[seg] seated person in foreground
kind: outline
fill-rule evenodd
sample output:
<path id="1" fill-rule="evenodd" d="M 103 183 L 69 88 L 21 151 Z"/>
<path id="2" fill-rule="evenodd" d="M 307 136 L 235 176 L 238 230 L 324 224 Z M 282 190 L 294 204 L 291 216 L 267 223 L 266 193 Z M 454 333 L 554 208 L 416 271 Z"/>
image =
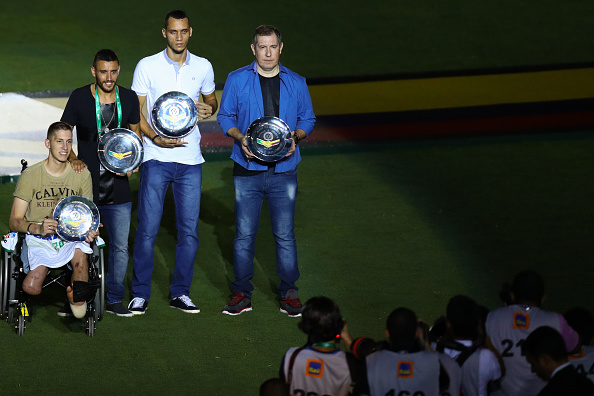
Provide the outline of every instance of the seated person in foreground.
<path id="1" fill-rule="evenodd" d="M 473 299 L 464 295 L 456 295 L 449 300 L 446 311 L 446 334 L 438 340 L 435 347 L 438 352 L 444 353 L 456 360 L 462 369 L 462 394 L 466 396 L 474 395 L 481 396 L 487 396 L 489 382 L 498 380 L 502 376 L 503 362 L 496 352 L 484 346 L 479 333 L 480 326 L 479 307 Z"/>
<path id="2" fill-rule="evenodd" d="M 366 337 L 361 337 L 354 340 L 344 331 L 343 336 L 344 341 L 350 348 L 356 357 L 366 361 L 366 372 L 370 395 L 432 395 L 445 394 L 456 395 L 460 394 L 460 370 L 455 361 L 445 355 L 429 350 L 420 329 L 416 314 L 408 308 L 400 307 L 391 312 L 387 320 L 386 329 L 387 341 L 378 342 Z M 448 372 L 446 365 L 450 367 L 456 367 L 456 372 Z"/>
<path id="3" fill-rule="evenodd" d="M 487 336 L 487 344 L 492 346 L 502 358 L 505 366 L 505 374 L 501 381 L 501 389 L 494 391 L 493 396 L 532 396 L 538 393 L 547 384 L 532 371 L 521 350 L 521 346 L 532 332 L 541 326 L 549 326 L 554 328 L 563 336 L 567 351 L 574 351 L 578 343 L 579 336 L 567 323 L 561 314 L 542 309 L 541 306 L 545 299 L 545 285 L 544 280 L 540 274 L 533 270 L 524 270 L 515 275 L 511 285 L 509 300 L 511 304 L 494 310 L 488 314 L 485 325 Z"/>
<path id="4" fill-rule="evenodd" d="M 49 150 L 48 158 L 24 170 L 20 177 L 15 189 L 13 203 L 9 221 L 11 231 L 26 233 L 27 256 L 29 267 L 22 286 L 24 291 L 31 296 L 40 294 L 49 268 L 58 268 L 68 263 L 72 264 L 72 285 L 75 281 L 88 282 L 88 261 L 86 255 L 92 253 L 89 243 L 97 237 L 98 231 L 90 231 L 84 242 L 67 242 L 62 240 L 55 234 L 58 223 L 52 218 L 53 210 L 61 199 L 73 195 L 80 195 L 92 200 L 92 186 L 90 173 L 86 169 L 77 174 L 69 164 L 68 157 L 72 148 L 72 129 L 67 123 L 55 122 L 48 129 L 45 145 Z M 81 318 L 86 314 L 86 301 L 74 302 L 73 287 L 67 286 L 67 296 L 74 316 Z"/>
<path id="5" fill-rule="evenodd" d="M 284 379 L 289 385 L 291 394 L 300 395 L 308 395 L 313 394 L 342 396 L 363 394 L 359 387 L 365 384 L 364 371 L 364 365 L 349 353 L 345 353 L 339 349 L 341 331 L 343 330 L 344 322 L 338 306 L 334 301 L 326 297 L 313 297 L 306 302 L 299 327 L 308 337 L 306 345 L 299 348 L 295 347 L 288 350 L 285 355 L 280 370 L 280 378 Z"/>
<path id="6" fill-rule="evenodd" d="M 583 396 L 589 396 L 594 395 L 594 384 L 584 376 L 580 375 L 574 366 L 569 363 L 564 339 L 556 329 L 548 326 L 543 326 L 538 328 L 529 334 L 522 346 L 522 350 L 528 363 L 530 364 L 532 372 L 536 373 L 542 380 L 546 382 L 546 386 L 537 394 L 540 396 L 553 396 L 560 395 Z"/>

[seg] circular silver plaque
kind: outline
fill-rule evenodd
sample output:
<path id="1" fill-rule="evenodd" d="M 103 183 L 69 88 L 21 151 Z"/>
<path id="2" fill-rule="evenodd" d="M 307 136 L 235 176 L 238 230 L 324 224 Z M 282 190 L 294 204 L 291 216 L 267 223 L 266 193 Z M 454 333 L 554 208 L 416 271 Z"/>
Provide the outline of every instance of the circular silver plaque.
<path id="1" fill-rule="evenodd" d="M 97 230 L 99 226 L 100 218 L 98 209 L 92 201 L 82 196 L 74 195 L 62 199 L 56 206 L 53 213 L 53 219 L 59 222 L 55 233 L 62 239 L 69 242 L 84 241 L 90 230 Z"/>
<path id="2" fill-rule="evenodd" d="M 139 167 L 142 162 L 143 156 L 143 147 L 142 142 L 138 136 L 133 132 L 124 128 L 117 128 L 105 133 L 101 136 L 98 145 L 98 156 L 101 163 L 105 169 L 115 173 L 124 174 L 129 171 L 132 171 Z"/>
<path id="3" fill-rule="evenodd" d="M 189 134 L 198 120 L 198 112 L 195 102 L 187 94 L 176 91 L 172 91 L 164 94 L 157 99 L 153 107 L 151 114 L 151 120 L 156 132 L 163 137 L 170 138 L 180 138 Z"/>
<path id="4" fill-rule="evenodd" d="M 259 159 L 266 162 L 276 162 L 284 158 L 292 146 L 292 139 L 290 127 L 282 120 L 276 117 L 265 116 L 257 119 L 249 126 L 246 132 L 247 144 L 251 152 Z"/>

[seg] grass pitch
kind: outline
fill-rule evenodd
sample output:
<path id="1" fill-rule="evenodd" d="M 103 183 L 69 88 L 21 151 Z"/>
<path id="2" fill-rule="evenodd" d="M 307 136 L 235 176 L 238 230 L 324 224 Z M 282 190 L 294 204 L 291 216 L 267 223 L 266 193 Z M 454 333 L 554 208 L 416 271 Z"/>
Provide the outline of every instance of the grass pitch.
<path id="1" fill-rule="evenodd" d="M 299 170 L 300 189 L 296 216 L 299 260 L 302 276 L 298 284 L 303 299 L 322 294 L 337 300 L 353 334 L 381 338 L 388 313 L 397 306 L 408 306 L 430 322 L 442 314 L 449 297 L 462 292 L 491 308 L 498 306 L 497 289 L 522 268 L 536 268 L 546 277 L 548 296 L 547 307 L 560 311 L 590 302 L 594 276 L 590 264 L 593 211 L 590 198 L 594 192 L 589 180 L 594 161 L 594 131 L 581 131 L 559 135 L 526 135 L 510 137 L 486 137 L 455 140 L 398 141 L 354 147 L 304 147 L 304 158 Z M 231 162 L 226 154 L 209 153 L 204 168 L 199 248 L 191 295 L 203 312 L 192 316 L 170 308 L 167 303 L 175 243 L 173 215 L 164 216 L 158 240 L 151 300 L 146 315 L 124 319 L 106 314 L 92 339 L 85 335 L 81 322 L 57 317 L 62 292 L 48 292 L 32 306 L 34 317 L 21 338 L 5 323 L 0 327 L 2 366 L 0 373 L 0 390 L 9 394 L 83 392 L 94 394 L 161 394 L 165 393 L 222 395 L 256 393 L 260 383 L 277 374 L 282 356 L 289 347 L 302 344 L 306 338 L 297 328 L 298 320 L 279 313 L 273 244 L 267 211 L 263 212 L 256 250 L 253 311 L 233 318 L 219 313 L 228 300 L 233 276 L 231 258 L 234 224 Z M 8 209 L 14 184 L 0 185 L 0 200 Z M 0 212 L 0 227 L 7 230 L 8 210 Z M 166 210 L 174 211 L 169 195 Z M 132 188 L 137 192 L 138 180 L 135 175 Z"/>

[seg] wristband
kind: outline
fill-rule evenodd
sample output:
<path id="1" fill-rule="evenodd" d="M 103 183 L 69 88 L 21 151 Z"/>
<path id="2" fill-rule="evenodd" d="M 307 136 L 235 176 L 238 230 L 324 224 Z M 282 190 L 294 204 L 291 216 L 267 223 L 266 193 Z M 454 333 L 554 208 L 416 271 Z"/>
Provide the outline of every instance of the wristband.
<path id="1" fill-rule="evenodd" d="M 29 235 L 31 234 L 29 230 L 31 225 L 34 223 L 29 223 L 29 225 L 28 225 L 26 233 Z"/>
<path id="2" fill-rule="evenodd" d="M 152 142 L 156 144 L 155 141 L 156 138 L 160 136 L 157 134 L 151 139 Z"/>
<path id="3" fill-rule="evenodd" d="M 297 144 L 298 144 L 300 140 L 301 140 L 296 132 L 295 133 L 293 136 L 293 139 L 296 145 Z"/>

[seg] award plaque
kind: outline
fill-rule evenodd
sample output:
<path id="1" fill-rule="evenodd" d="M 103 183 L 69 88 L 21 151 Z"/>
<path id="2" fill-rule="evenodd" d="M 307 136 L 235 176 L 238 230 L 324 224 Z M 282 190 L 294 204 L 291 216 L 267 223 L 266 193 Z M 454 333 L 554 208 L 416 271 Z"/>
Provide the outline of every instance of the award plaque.
<path id="1" fill-rule="evenodd" d="M 124 174 L 129 171 L 132 171 L 139 167 L 142 162 L 143 156 L 143 147 L 142 142 L 138 136 L 133 132 L 124 128 L 116 128 L 101 135 L 98 145 L 98 156 L 100 161 L 104 168 L 112 172 L 120 174 Z"/>
<path id="2" fill-rule="evenodd" d="M 291 148 L 293 142 L 290 127 L 284 121 L 276 117 L 265 116 L 257 119 L 249 126 L 246 134 L 247 144 L 250 151 L 260 160 L 266 162 L 276 162 L 282 160 Z"/>
<path id="3" fill-rule="evenodd" d="M 164 94 L 157 99 L 151 111 L 151 120 L 156 132 L 163 137 L 168 138 L 180 138 L 189 134 L 194 127 L 198 120 L 198 111 L 195 102 L 189 96 L 184 93 L 175 91 L 171 91 Z"/>
<path id="4" fill-rule="evenodd" d="M 72 195 L 61 200 L 56 206 L 53 213 L 53 219 L 59 222 L 55 233 L 62 239 L 69 242 L 84 241 L 90 230 L 97 230 L 99 226 L 100 218 L 98 209 L 92 201 L 85 197 L 76 195 Z"/>

